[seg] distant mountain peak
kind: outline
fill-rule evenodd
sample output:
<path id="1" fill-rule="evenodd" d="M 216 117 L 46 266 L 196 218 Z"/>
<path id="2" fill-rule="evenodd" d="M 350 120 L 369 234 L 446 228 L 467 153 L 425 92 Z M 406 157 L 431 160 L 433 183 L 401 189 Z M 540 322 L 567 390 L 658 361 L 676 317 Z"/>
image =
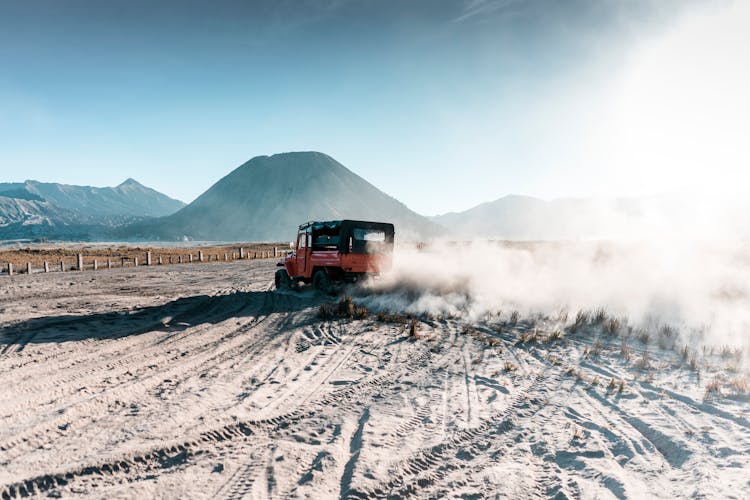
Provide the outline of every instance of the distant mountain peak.
<path id="1" fill-rule="evenodd" d="M 315 151 L 282 152 L 269 156 L 255 156 L 230 172 L 190 204 L 171 216 L 131 227 L 127 232 L 128 238 L 155 238 L 177 240 L 186 235 L 198 240 L 229 241 L 284 241 L 295 236 L 298 225 L 306 220 L 326 220 L 346 218 L 394 222 L 400 238 L 409 239 L 438 233 L 440 228 L 381 191 L 327 154 Z"/>
<path id="2" fill-rule="evenodd" d="M 143 185 L 139 183 L 139 182 L 132 178 L 127 178 L 127 179 L 117 186 L 118 187 L 123 187 L 132 186 L 143 187 Z"/>

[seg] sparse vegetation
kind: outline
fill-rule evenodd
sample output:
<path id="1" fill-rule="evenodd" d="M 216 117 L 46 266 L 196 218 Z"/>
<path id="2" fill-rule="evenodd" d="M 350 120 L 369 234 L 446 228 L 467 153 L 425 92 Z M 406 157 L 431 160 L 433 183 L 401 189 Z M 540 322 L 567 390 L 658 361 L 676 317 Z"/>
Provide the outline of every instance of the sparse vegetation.
<path id="1" fill-rule="evenodd" d="M 553 329 L 546 338 L 546 342 L 551 342 L 562 341 L 564 338 L 564 333 L 559 329 Z"/>
<path id="2" fill-rule="evenodd" d="M 625 339 L 623 339 L 621 343 L 620 350 L 620 354 L 624 361 L 630 361 L 631 357 L 631 351 Z"/>
<path id="3" fill-rule="evenodd" d="M 640 369 L 642 370 L 646 370 L 650 369 L 651 366 L 648 351 L 644 351 L 641 357 L 635 362 L 635 366 Z"/>
<path id="4" fill-rule="evenodd" d="M 579 310 L 576 315 L 574 323 L 571 327 L 571 331 L 575 332 L 589 323 L 590 319 L 590 315 L 587 311 L 583 310 Z"/>
<path id="5" fill-rule="evenodd" d="M 515 345 L 520 345 L 534 343 L 538 342 L 539 338 L 537 329 L 532 330 L 534 331 L 522 333 L 517 340 Z"/>
<path id="6" fill-rule="evenodd" d="M 607 318 L 607 313 L 606 308 L 600 308 L 595 311 L 593 322 L 593 323 L 598 324 L 602 324 Z"/>
<path id="7" fill-rule="evenodd" d="M 517 370 L 518 366 L 514 363 L 510 361 L 505 361 L 504 364 L 504 368 L 503 368 L 505 372 L 512 372 Z"/>
<path id="8" fill-rule="evenodd" d="M 661 349 L 668 349 L 673 347 L 675 340 L 677 336 L 677 332 L 674 328 L 669 325 L 663 325 L 658 331 L 658 344 Z"/>
<path id="9" fill-rule="evenodd" d="M 416 338 L 418 335 L 419 328 L 419 324 L 417 320 L 413 319 L 410 319 L 407 326 L 407 331 L 410 338 Z"/>
<path id="10" fill-rule="evenodd" d="M 368 311 L 364 306 L 360 306 L 354 303 L 350 296 L 344 296 L 337 304 L 331 303 L 327 303 L 321 304 L 318 310 L 318 317 L 325 320 L 336 319 L 364 319 L 368 317 Z"/>
<path id="11" fill-rule="evenodd" d="M 562 363 L 562 359 L 558 356 L 552 354 L 548 356 L 548 361 L 552 364 L 556 366 L 560 366 Z"/>
<path id="12" fill-rule="evenodd" d="M 687 361 L 689 358 L 690 351 L 688 346 L 684 345 L 681 350 L 680 352 L 683 362 Z"/>
<path id="13" fill-rule="evenodd" d="M 717 379 L 715 379 L 706 384 L 705 388 L 704 399 L 705 399 L 713 395 L 721 396 L 721 382 Z"/>
<path id="14" fill-rule="evenodd" d="M 639 329 L 636 333 L 636 337 L 638 341 L 645 345 L 649 343 L 651 337 L 649 332 L 645 329 Z"/>
<path id="15" fill-rule="evenodd" d="M 514 310 L 511 314 L 509 319 L 509 323 L 513 326 L 517 326 L 519 319 L 519 312 Z"/>
<path id="16" fill-rule="evenodd" d="M 599 339 L 597 338 L 594 343 L 591 350 L 591 354 L 594 355 L 598 355 L 602 352 L 603 347 Z"/>
<path id="17" fill-rule="evenodd" d="M 620 332 L 621 328 L 621 324 L 620 320 L 613 318 L 609 318 L 604 321 L 604 331 L 611 336 L 618 336 Z"/>
<path id="18" fill-rule="evenodd" d="M 574 425 L 572 439 L 575 440 L 583 440 L 585 437 L 585 432 L 583 428 L 582 427 L 578 425 Z"/>
<path id="19" fill-rule="evenodd" d="M 727 388 L 733 392 L 735 396 L 746 396 L 750 395 L 750 385 L 747 378 L 736 377 L 729 380 L 727 384 Z"/>
<path id="20" fill-rule="evenodd" d="M 690 355 L 688 363 L 691 370 L 696 372 L 698 371 L 698 367 L 697 358 L 695 353 L 694 353 Z"/>

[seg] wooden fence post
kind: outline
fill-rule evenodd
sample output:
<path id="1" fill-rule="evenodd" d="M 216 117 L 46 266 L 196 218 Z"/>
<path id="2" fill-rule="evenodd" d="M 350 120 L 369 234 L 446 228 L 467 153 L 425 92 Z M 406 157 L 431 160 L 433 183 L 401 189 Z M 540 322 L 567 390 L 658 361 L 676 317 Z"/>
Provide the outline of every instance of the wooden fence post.
<path id="1" fill-rule="evenodd" d="M 28 275 L 32 274 L 32 267 L 31 262 L 27 262 L 26 267 L 26 271 Z"/>
<path id="2" fill-rule="evenodd" d="M 112 263 L 111 259 L 108 259 L 107 262 L 107 268 L 110 269 L 112 268 Z"/>
<path id="3" fill-rule="evenodd" d="M 157 262 L 160 266 L 161 265 L 163 264 L 163 260 L 161 254 L 160 256 L 158 256 Z"/>
<path id="4" fill-rule="evenodd" d="M 83 256 L 80 252 L 78 255 L 77 253 L 77 270 L 79 271 L 83 271 Z"/>
<path id="5" fill-rule="evenodd" d="M 98 270 L 98 260 L 96 259 L 94 259 L 93 265 L 93 269 L 96 270 Z"/>
<path id="6" fill-rule="evenodd" d="M 274 258 L 278 257 L 278 248 L 276 247 L 275 246 L 273 252 L 273 256 Z"/>
<path id="7" fill-rule="evenodd" d="M 203 251 L 199 251 L 198 254 L 198 258 L 200 262 L 203 262 L 204 260 L 204 256 Z"/>
<path id="8" fill-rule="evenodd" d="M 122 257 L 121 260 L 121 266 L 122 268 L 126 267 L 126 260 L 128 260 L 124 257 Z"/>
<path id="9" fill-rule="evenodd" d="M 193 256 L 191 253 L 189 256 L 189 262 L 192 263 L 193 261 Z"/>
<path id="10" fill-rule="evenodd" d="M 240 259 L 244 259 L 245 257 L 245 249 L 241 247 L 239 250 L 239 256 Z"/>
<path id="11" fill-rule="evenodd" d="M 151 251 L 147 251 L 146 254 L 146 264 L 147 266 L 151 266 L 152 264 L 152 255 Z"/>
<path id="12" fill-rule="evenodd" d="M 43 264 L 43 268 L 45 273 L 49 273 L 50 269 L 49 268 L 49 263 L 48 261 L 44 261 Z"/>
<path id="13" fill-rule="evenodd" d="M 133 259 L 134 265 L 134 267 L 138 267 L 138 257 L 134 257 Z"/>
<path id="14" fill-rule="evenodd" d="M 64 261 L 62 259 L 60 262 L 60 270 L 61 272 L 65 271 L 64 265 Z"/>
<path id="15" fill-rule="evenodd" d="M 12 263 L 8 263 L 8 274 L 9 276 L 13 276 L 13 265 Z"/>

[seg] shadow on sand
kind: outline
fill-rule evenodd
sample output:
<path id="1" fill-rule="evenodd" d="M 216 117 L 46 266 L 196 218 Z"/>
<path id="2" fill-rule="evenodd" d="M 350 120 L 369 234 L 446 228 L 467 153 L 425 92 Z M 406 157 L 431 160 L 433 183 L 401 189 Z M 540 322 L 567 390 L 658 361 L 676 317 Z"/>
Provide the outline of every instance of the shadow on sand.
<path id="1" fill-rule="evenodd" d="M 266 316 L 273 313 L 285 313 L 299 311 L 315 305 L 318 299 L 315 295 L 302 293 L 298 294 L 282 294 L 271 291 L 251 291 L 212 296 L 202 295 L 181 298 L 159 305 L 126 310 L 81 315 L 65 314 L 35 318 L 0 327 L 0 354 L 12 350 L 20 350 L 24 344 L 77 341 L 92 339 L 112 339 L 154 331 L 177 332 L 203 324 L 214 324 L 233 318 Z"/>

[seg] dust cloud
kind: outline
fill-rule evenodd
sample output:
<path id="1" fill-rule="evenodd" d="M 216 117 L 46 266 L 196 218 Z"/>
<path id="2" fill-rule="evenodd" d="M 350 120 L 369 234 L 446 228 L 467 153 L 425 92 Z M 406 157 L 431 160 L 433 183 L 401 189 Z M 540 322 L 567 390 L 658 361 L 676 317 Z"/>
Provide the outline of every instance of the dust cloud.
<path id="1" fill-rule="evenodd" d="M 666 324 L 681 331 L 686 340 L 701 339 L 712 343 L 745 344 L 750 323 L 750 248 L 744 244 L 712 244 L 705 242 L 673 240 L 667 243 L 619 242 L 501 242 L 434 243 L 420 248 L 404 245 L 396 248 L 392 271 L 360 289 L 357 300 L 375 310 L 460 316 L 473 320 L 490 315 L 510 315 L 514 310 L 525 316 L 559 317 L 561 311 L 568 311 L 568 318 L 575 318 L 576 311 L 606 309 L 607 313 L 627 321 L 629 325 L 641 328 L 657 328 Z"/>

